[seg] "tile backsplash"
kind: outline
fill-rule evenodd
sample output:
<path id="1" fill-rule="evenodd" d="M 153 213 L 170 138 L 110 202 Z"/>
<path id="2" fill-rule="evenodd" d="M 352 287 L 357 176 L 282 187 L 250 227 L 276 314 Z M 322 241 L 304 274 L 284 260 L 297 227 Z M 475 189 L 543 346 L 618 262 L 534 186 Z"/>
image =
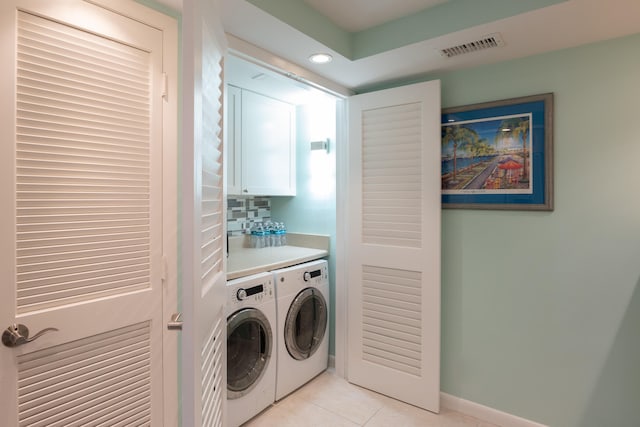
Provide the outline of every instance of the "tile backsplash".
<path id="1" fill-rule="evenodd" d="M 271 220 L 271 201 L 270 197 L 251 196 L 227 196 L 227 230 L 229 235 L 242 235 L 256 223 L 265 222 Z"/>

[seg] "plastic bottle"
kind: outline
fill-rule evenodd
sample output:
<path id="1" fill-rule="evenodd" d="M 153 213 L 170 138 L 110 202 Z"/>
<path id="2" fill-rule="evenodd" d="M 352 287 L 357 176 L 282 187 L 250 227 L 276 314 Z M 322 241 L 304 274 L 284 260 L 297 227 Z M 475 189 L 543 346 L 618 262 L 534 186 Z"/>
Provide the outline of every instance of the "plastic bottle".
<path id="1" fill-rule="evenodd" d="M 274 238 L 275 230 L 275 224 L 271 221 L 267 221 L 265 224 L 264 228 L 265 242 L 265 247 L 277 246 L 275 244 Z"/>
<path id="2" fill-rule="evenodd" d="M 281 240 L 282 234 L 282 227 L 281 223 L 276 222 L 274 225 L 272 234 L 273 242 L 274 246 L 282 246 L 282 238 Z"/>
<path id="3" fill-rule="evenodd" d="M 265 246 L 265 234 L 263 226 L 261 224 L 257 224 L 256 227 L 256 248 L 264 248 Z"/>
<path id="4" fill-rule="evenodd" d="M 281 221 L 279 229 L 280 228 L 279 232 L 280 234 L 280 239 L 279 239 L 281 247 L 282 246 L 286 246 L 287 244 L 287 238 L 286 233 L 287 231 L 284 222 L 282 222 Z"/>
<path id="5" fill-rule="evenodd" d="M 258 248 L 258 241 L 259 239 L 257 227 L 256 225 L 255 225 L 251 227 L 250 232 L 250 247 L 253 248 Z"/>

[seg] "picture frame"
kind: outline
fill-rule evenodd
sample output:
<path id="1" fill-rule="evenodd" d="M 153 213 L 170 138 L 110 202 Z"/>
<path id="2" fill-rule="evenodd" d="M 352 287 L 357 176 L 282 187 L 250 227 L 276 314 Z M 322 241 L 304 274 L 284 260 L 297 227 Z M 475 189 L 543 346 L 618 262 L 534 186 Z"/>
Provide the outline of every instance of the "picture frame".
<path id="1" fill-rule="evenodd" d="M 553 211 L 553 93 L 534 95 L 443 109 L 441 123 L 441 184 L 443 208 L 474 209 Z"/>

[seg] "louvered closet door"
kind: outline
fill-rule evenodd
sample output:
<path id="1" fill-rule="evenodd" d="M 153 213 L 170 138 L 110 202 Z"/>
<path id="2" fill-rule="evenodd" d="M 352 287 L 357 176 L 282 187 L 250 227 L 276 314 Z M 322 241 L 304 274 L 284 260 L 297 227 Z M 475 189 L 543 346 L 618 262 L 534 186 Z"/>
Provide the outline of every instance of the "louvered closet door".
<path id="1" fill-rule="evenodd" d="M 226 380 L 226 318 L 224 310 L 226 298 L 225 243 L 225 210 L 222 132 L 222 80 L 224 35 L 220 32 L 218 2 L 206 0 L 184 1 L 183 18 L 183 76 L 184 103 L 183 166 L 183 240 L 182 247 L 183 263 L 183 309 L 185 317 L 182 338 L 182 400 L 183 426 L 225 426 Z"/>
<path id="2" fill-rule="evenodd" d="M 348 363 L 347 372 L 349 381 L 434 412 L 439 411 L 440 294 L 440 87 L 437 81 L 355 96 L 349 99 L 349 237 L 347 245 L 348 261 Z"/>
<path id="3" fill-rule="evenodd" d="M 13 348 L 0 346 L 0 424 L 8 426 L 115 426 L 162 425 L 162 349 L 161 214 L 162 210 L 161 101 L 162 36 L 159 31 L 79 0 L 3 0 L 0 5 L 0 65 L 3 77 L 0 82 L 0 237 L 0 328 L 16 323 L 28 326 L 31 336 L 45 328 L 58 328 L 32 342 Z"/>

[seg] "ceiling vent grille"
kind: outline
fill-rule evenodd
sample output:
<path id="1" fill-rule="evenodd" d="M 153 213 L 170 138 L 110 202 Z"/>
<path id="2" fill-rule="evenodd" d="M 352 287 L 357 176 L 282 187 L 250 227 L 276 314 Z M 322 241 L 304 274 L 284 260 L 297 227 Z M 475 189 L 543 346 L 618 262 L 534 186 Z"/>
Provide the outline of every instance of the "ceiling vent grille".
<path id="1" fill-rule="evenodd" d="M 487 35 L 477 40 L 442 49 L 438 49 L 441 55 L 448 58 L 477 51 L 505 46 L 505 43 L 500 33 L 492 33 L 494 34 Z"/>

